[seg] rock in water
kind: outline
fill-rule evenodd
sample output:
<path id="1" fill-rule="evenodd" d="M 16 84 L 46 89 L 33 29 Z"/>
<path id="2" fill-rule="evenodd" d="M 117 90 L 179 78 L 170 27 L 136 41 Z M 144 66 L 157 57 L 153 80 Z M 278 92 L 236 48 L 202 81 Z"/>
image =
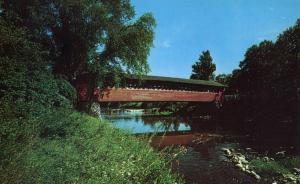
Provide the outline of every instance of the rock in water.
<path id="1" fill-rule="evenodd" d="M 281 151 L 279 152 L 278 152 L 274 155 L 283 156 L 284 156 L 286 151 Z"/>
<path id="2" fill-rule="evenodd" d="M 294 168 L 292 169 L 294 173 L 299 174 L 300 174 L 300 169 L 298 168 Z"/>
<path id="3" fill-rule="evenodd" d="M 250 172 L 252 176 L 253 176 L 258 180 L 262 179 L 261 178 L 256 172 L 252 171 Z"/>
<path id="4" fill-rule="evenodd" d="M 231 154 L 231 151 L 230 150 L 226 148 L 222 148 L 221 150 L 225 152 L 224 153 L 228 156 L 232 155 Z"/>

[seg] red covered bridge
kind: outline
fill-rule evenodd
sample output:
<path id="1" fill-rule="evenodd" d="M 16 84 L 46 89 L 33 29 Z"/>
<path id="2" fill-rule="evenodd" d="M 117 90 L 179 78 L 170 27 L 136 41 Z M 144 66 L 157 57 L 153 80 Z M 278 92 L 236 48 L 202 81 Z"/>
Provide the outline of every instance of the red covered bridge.
<path id="1" fill-rule="evenodd" d="M 219 83 L 213 81 L 195 80 L 177 78 L 154 76 L 144 76 L 139 78 L 135 76 L 128 76 L 122 81 L 121 87 L 117 88 L 113 87 L 102 90 L 98 88 L 95 89 L 93 94 L 98 102 L 212 102 L 221 103 L 223 98 L 223 93 L 225 86 Z M 77 85 L 77 88 L 80 101 L 87 101 L 88 91 L 87 85 L 88 81 L 83 81 Z"/>

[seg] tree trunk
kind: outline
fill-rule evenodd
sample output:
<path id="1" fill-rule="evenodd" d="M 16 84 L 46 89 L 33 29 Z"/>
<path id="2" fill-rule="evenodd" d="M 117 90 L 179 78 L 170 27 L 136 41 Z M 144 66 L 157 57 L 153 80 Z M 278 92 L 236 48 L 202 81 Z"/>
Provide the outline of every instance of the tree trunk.
<path id="1" fill-rule="evenodd" d="M 101 120 L 102 120 L 101 112 L 101 108 L 99 103 L 95 102 L 93 102 L 89 111 L 89 113 L 90 115 L 95 117 Z"/>

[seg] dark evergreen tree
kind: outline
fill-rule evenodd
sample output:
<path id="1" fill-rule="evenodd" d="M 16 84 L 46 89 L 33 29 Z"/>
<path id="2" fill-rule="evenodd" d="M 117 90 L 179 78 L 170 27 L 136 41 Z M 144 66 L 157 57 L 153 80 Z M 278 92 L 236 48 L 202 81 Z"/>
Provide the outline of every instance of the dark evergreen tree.
<path id="1" fill-rule="evenodd" d="M 200 56 L 199 61 L 192 65 L 192 73 L 190 78 L 192 79 L 205 80 L 210 80 L 214 79 L 214 72 L 216 69 L 216 65 L 212 62 L 213 60 L 211 56 L 209 51 L 207 50 L 208 51 L 203 51 L 201 55 Z"/>

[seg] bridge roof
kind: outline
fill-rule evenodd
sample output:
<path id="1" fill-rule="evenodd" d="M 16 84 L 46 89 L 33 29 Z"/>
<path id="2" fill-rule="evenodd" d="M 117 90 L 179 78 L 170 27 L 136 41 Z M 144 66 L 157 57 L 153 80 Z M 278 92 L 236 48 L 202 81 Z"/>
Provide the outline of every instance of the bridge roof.
<path id="1" fill-rule="evenodd" d="M 131 75 L 127 77 L 133 79 L 139 79 L 149 81 L 160 81 L 164 82 L 181 83 L 187 84 L 202 85 L 206 86 L 221 87 L 228 87 L 220 83 L 214 81 L 198 80 L 189 79 L 177 78 L 172 77 L 154 76 L 145 75 L 141 77 L 140 77 L 133 75 Z"/>

